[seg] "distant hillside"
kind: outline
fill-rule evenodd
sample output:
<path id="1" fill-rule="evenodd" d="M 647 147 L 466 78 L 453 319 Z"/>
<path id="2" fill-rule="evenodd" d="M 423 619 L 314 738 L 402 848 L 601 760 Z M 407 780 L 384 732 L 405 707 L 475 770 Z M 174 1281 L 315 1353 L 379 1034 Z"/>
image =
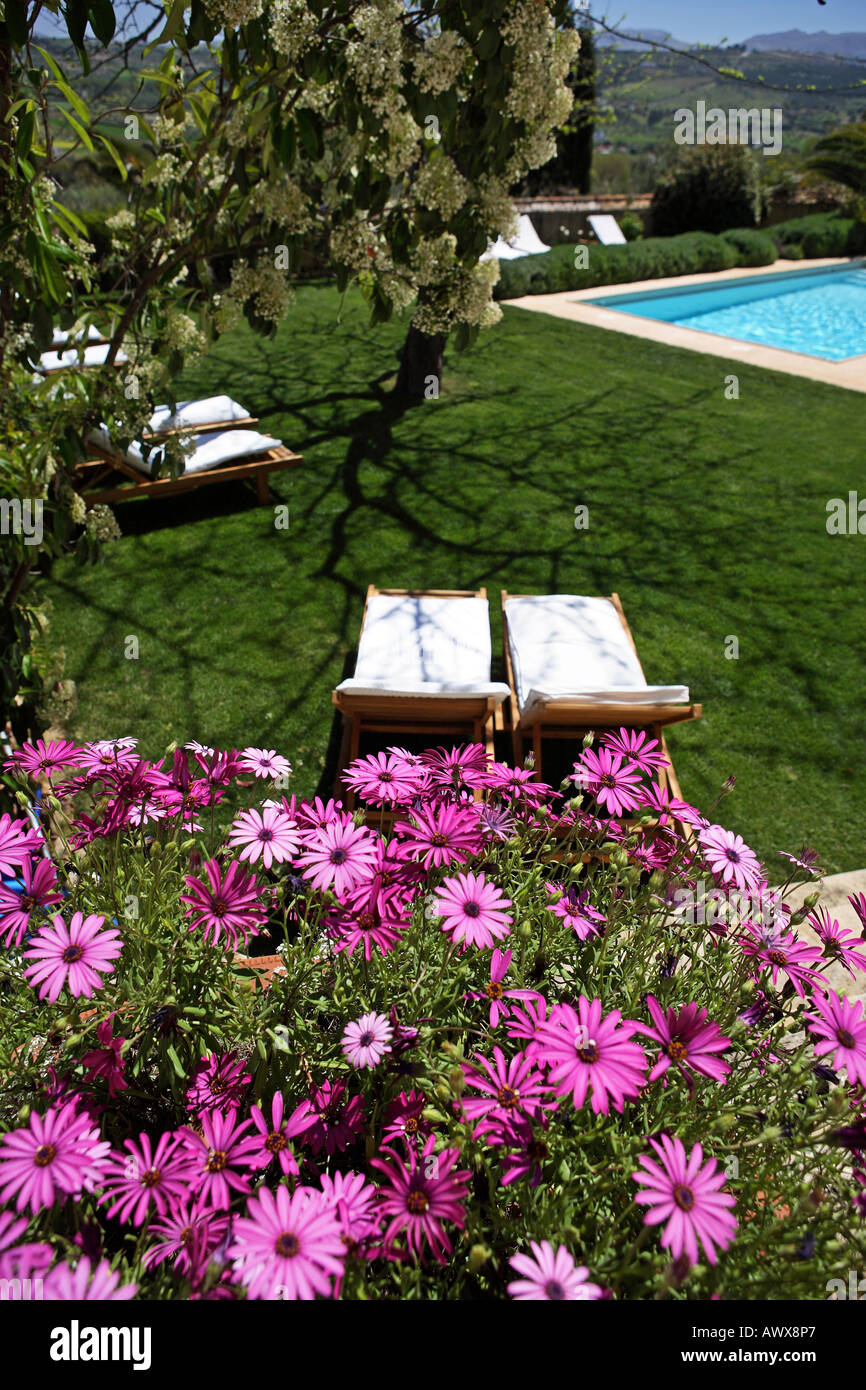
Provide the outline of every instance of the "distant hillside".
<path id="1" fill-rule="evenodd" d="M 866 32 L 845 32 L 834 34 L 823 31 L 808 34 L 798 29 L 774 33 L 755 35 L 743 41 L 746 49 L 754 51 L 793 52 L 833 55 L 851 58 L 866 58 Z"/>

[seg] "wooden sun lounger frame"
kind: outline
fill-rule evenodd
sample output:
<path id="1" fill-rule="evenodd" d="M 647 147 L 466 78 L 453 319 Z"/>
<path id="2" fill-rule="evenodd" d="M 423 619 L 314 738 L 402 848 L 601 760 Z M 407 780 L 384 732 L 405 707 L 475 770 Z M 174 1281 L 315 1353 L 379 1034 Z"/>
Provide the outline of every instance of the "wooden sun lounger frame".
<path id="1" fill-rule="evenodd" d="M 668 760 L 668 767 L 657 770 L 660 789 L 667 788 L 673 797 L 681 799 L 681 791 L 663 732 L 667 725 L 689 721 L 702 717 L 701 704 L 677 704 L 658 702 L 619 704 L 562 699 L 537 701 L 527 713 L 521 715 L 512 660 L 505 602 L 510 598 L 530 597 L 525 595 L 514 595 L 501 590 L 504 658 L 506 677 L 511 693 L 509 700 L 509 726 L 512 737 L 514 762 L 519 766 L 523 761 L 525 743 L 531 739 L 536 777 L 542 778 L 542 740 L 546 738 L 581 740 L 586 733 L 599 729 L 622 727 L 647 730 L 659 741 L 662 751 Z M 606 596 L 614 606 L 625 634 L 640 666 L 640 658 L 618 593 Z"/>
<path id="2" fill-rule="evenodd" d="M 77 464 L 75 472 L 83 482 L 82 495 L 87 507 L 100 503 L 114 503 L 144 496 L 162 497 L 189 491 L 201 486 L 236 480 L 254 480 L 259 504 L 266 504 L 269 499 L 269 478 L 271 473 L 302 464 L 303 456 L 294 453 L 281 444 L 234 464 L 228 463 L 190 474 L 152 478 L 136 469 L 121 456 L 102 449 L 89 441 L 88 446 L 100 457 Z M 248 416 L 237 420 L 181 427 L 169 430 L 144 433 L 143 438 L 149 441 L 175 436 L 254 427 L 258 422 L 258 417 Z M 119 474 L 132 480 L 133 486 L 115 485 L 94 492 L 83 488 L 111 479 L 113 474 Z"/>
<path id="3" fill-rule="evenodd" d="M 426 735 L 441 738 L 449 736 L 484 744 L 490 756 L 494 756 L 494 728 L 503 729 L 502 706 L 489 696 L 469 694 L 449 697 L 404 694 L 386 695 L 363 694 L 336 690 L 332 692 L 332 702 L 343 714 L 343 730 L 335 789 L 350 810 L 354 809 L 355 797 L 353 790 L 343 784 L 341 775 L 344 768 L 358 757 L 361 737 L 365 733 L 392 733 L 397 739 L 401 734 Z M 375 596 L 487 599 L 486 587 L 473 590 L 409 589 L 379 588 L 370 583 L 367 591 L 361 627 L 362 633 L 370 599 Z"/>

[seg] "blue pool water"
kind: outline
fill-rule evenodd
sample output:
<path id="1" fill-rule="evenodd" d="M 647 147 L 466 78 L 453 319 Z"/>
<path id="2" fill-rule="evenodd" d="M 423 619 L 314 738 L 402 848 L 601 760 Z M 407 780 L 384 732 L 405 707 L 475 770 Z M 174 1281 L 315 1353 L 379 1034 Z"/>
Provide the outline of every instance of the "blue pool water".
<path id="1" fill-rule="evenodd" d="M 583 302 L 692 329 L 788 350 L 837 362 L 866 352 L 866 261 L 840 266 L 747 277 L 720 283 L 705 282 L 677 288 L 604 297 Z"/>

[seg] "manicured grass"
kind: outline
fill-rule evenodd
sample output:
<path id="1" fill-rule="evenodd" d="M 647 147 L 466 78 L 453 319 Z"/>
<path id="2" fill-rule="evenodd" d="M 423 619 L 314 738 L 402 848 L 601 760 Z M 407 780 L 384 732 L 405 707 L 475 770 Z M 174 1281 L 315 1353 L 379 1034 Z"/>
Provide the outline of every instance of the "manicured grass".
<path id="1" fill-rule="evenodd" d="M 98 570 L 57 563 L 48 589 L 54 604 L 53 639 L 66 650 L 67 674 L 78 682 L 80 736 L 138 735 L 147 754 L 157 756 L 172 739 L 275 747 L 293 759 L 298 792 L 310 794 L 332 774 L 337 735 L 330 697 L 356 642 L 366 585 L 489 588 L 496 655 L 501 650 L 497 591 L 620 593 L 650 682 L 686 682 L 706 710 L 703 720 L 673 730 L 669 739 L 685 795 L 705 807 L 731 772 L 738 788 L 721 812 L 772 865 L 774 850 L 814 843 L 830 871 L 866 864 L 861 802 L 866 773 L 863 664 L 866 610 L 861 598 L 865 539 L 826 534 L 826 500 L 865 485 L 862 450 L 866 401 L 861 395 L 514 309 L 467 354 L 448 353 L 442 397 L 408 409 L 388 393 L 404 324 L 369 330 L 360 296 L 340 300 L 331 287 L 309 286 L 273 343 L 239 330 L 184 380 L 189 395 L 229 391 L 305 457 L 303 468 L 276 476 L 275 499 L 291 508 L 288 532 L 238 484 L 117 510 L 124 534 Z M 575 505 L 589 506 L 589 529 L 574 529 Z M 724 378 L 739 377 L 739 400 L 725 399 Z M 139 637 L 139 660 L 126 660 L 124 638 Z M 728 637 L 739 640 L 739 659 L 725 659 Z"/>

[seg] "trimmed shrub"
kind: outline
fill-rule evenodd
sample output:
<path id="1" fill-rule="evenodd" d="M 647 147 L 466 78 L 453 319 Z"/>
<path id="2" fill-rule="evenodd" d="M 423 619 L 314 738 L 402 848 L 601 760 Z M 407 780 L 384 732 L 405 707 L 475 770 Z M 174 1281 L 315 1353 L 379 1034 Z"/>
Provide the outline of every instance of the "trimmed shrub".
<path id="1" fill-rule="evenodd" d="M 630 212 L 626 212 L 619 220 L 619 225 L 628 243 L 642 239 L 644 235 L 644 227 L 641 219 L 637 214 Z"/>
<path id="2" fill-rule="evenodd" d="M 782 254 L 795 259 L 805 258 L 810 259 L 861 254 L 866 248 L 866 224 L 852 217 L 837 212 L 813 214 L 779 223 L 771 229 L 771 234 Z"/>
<path id="3" fill-rule="evenodd" d="M 766 233 L 747 228 L 736 228 L 721 233 L 721 238 L 736 249 L 738 257 L 737 264 L 741 266 L 758 266 L 772 264 L 776 257 L 776 250 L 772 237 Z"/>
<path id="4" fill-rule="evenodd" d="M 640 280 L 724 270 L 740 265 L 770 264 L 776 258 L 772 240 L 763 234 L 741 228 L 733 238 L 698 232 L 670 238 L 649 238 L 624 245 L 606 246 L 594 245 L 588 248 L 588 266 L 575 265 L 580 246 L 562 245 L 553 247 L 550 252 L 500 263 L 500 279 L 494 290 L 496 298 L 504 300 L 530 294 L 544 294 Z"/>

